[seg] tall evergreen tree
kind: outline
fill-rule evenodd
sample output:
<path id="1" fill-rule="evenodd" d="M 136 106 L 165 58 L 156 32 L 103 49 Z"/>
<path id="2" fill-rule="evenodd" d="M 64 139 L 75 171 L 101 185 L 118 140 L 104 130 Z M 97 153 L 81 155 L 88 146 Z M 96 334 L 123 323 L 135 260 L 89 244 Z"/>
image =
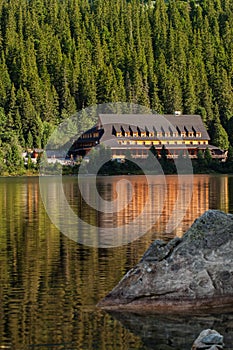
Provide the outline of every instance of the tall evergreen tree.
<path id="1" fill-rule="evenodd" d="M 228 136 L 226 131 L 221 124 L 217 105 L 215 107 L 215 118 L 213 122 L 210 130 L 211 136 L 211 140 L 213 144 L 220 148 L 224 150 L 228 150 L 229 144 Z"/>
<path id="2" fill-rule="evenodd" d="M 233 113 L 232 75 L 233 69 L 233 28 L 231 24 L 233 20 L 233 6 L 229 0 L 181 1 L 172 0 L 140 1 L 117 0 L 113 2 L 104 0 L 89 1 L 85 0 L 44 0 L 34 1 L 0 0 L 0 107 L 3 107 L 8 122 L 23 148 L 30 129 L 45 123 L 51 124 L 51 128 L 78 109 L 98 103 L 117 101 L 126 101 L 142 104 L 158 112 L 172 113 L 177 109 L 187 113 L 200 113 L 216 144 L 227 146 L 227 140 L 224 129 L 228 132 L 231 144 L 231 120 Z M 40 144 L 44 131 L 33 132 L 34 144 Z M 217 117 L 216 107 L 220 113 Z"/>

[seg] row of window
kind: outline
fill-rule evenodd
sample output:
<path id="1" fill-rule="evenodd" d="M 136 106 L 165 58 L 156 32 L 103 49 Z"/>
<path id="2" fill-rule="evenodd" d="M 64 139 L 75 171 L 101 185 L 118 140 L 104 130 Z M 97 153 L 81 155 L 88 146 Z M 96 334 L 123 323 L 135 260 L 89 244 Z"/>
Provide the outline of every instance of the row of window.
<path id="1" fill-rule="evenodd" d="M 139 156 L 141 155 L 148 156 L 148 150 L 146 149 L 138 149 L 136 150 L 131 150 L 130 152 L 132 156 Z M 170 149 L 169 154 L 176 155 L 184 154 L 185 155 L 187 154 L 187 150 L 171 150 Z M 114 156 L 119 158 L 120 156 L 123 157 L 125 156 L 124 152 L 121 151 L 123 150 L 119 150 L 115 149 L 117 150 L 113 150 L 113 154 L 112 155 L 114 159 Z M 196 155 L 197 153 L 197 151 L 195 150 L 190 150 L 189 153 L 191 155 Z M 162 153 L 160 152 L 162 151 L 158 150 L 158 154 Z"/>
<path id="2" fill-rule="evenodd" d="M 148 155 L 148 149 L 135 149 L 137 150 L 132 150 L 129 152 L 133 155 L 141 154 Z M 172 154 L 178 154 L 182 153 L 184 154 L 188 153 L 187 152 L 186 148 L 185 150 L 169 150 L 169 153 Z M 114 149 L 112 153 L 114 157 L 114 155 L 124 155 L 124 151 L 120 149 Z M 189 154 L 193 154 L 192 155 L 197 153 L 198 152 L 194 149 L 189 151 Z M 158 150 L 158 154 L 162 153 L 161 152 L 161 150 Z"/>
<path id="3" fill-rule="evenodd" d="M 99 137 L 99 133 L 97 132 L 93 132 L 95 133 L 88 133 L 82 134 L 81 138 L 85 139 L 92 138 L 98 138 Z"/>
<path id="4" fill-rule="evenodd" d="M 90 142 L 89 143 L 85 143 L 81 144 L 78 145 L 78 148 L 86 148 L 91 147 L 89 148 L 96 146 L 96 143 Z"/>
<path id="5" fill-rule="evenodd" d="M 208 144 L 208 141 L 195 141 L 197 140 L 189 141 L 190 140 L 182 141 L 165 141 L 167 140 L 161 141 L 136 141 L 130 140 L 126 141 L 122 140 L 123 141 L 118 141 L 118 144 L 121 145 L 156 145 L 177 145 L 181 144 L 192 145 L 204 145 Z"/>
<path id="6" fill-rule="evenodd" d="M 155 132 L 157 133 L 151 132 L 139 132 L 141 133 L 135 132 L 126 131 L 124 132 L 117 132 L 115 133 L 116 137 L 155 137 L 153 136 L 160 137 L 195 137 L 199 138 L 202 136 L 201 132 L 187 132 L 183 131 L 179 132 Z"/>

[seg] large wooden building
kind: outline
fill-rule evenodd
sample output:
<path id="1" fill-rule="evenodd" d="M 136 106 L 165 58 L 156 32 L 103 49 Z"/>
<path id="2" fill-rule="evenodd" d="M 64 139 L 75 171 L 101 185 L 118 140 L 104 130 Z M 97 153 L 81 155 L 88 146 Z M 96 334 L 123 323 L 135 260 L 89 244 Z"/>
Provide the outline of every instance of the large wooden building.
<path id="1" fill-rule="evenodd" d="M 69 152 L 73 157 L 85 157 L 91 149 L 99 144 L 103 144 L 111 149 L 113 159 L 124 159 L 126 152 L 130 152 L 132 157 L 137 158 L 146 158 L 148 155 L 148 151 L 153 144 L 159 155 L 164 145 L 168 153 L 168 157 L 175 158 L 182 154 L 187 155 L 191 158 L 196 158 L 199 150 L 203 152 L 208 148 L 211 153 L 213 158 L 217 158 L 223 162 L 226 158 L 226 151 L 209 144 L 210 138 L 202 120 L 199 115 L 168 115 L 146 114 L 100 114 L 98 118 L 98 123 L 92 128 L 83 133 L 74 143 Z"/>

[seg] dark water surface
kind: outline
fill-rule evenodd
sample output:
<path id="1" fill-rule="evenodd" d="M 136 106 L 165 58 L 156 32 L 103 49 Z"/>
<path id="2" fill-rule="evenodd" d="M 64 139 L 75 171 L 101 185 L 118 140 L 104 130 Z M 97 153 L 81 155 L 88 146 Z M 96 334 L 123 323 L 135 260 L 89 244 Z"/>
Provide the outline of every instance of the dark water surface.
<path id="1" fill-rule="evenodd" d="M 159 213 L 159 217 L 149 231 L 138 239 L 125 245 L 113 248 L 90 247 L 74 242 L 60 232 L 51 222 L 45 210 L 41 199 L 38 178 L 0 178 L 0 185 L 0 349 L 57 349 L 99 349 L 103 350 L 114 349 L 181 349 L 190 349 L 190 345 L 201 329 L 215 327 L 224 334 L 229 349 L 233 330 L 233 315 L 225 315 L 153 316 L 118 314 L 111 315 L 101 311 L 95 307 L 96 303 L 111 290 L 130 267 L 137 263 L 151 242 L 156 238 L 171 239 L 176 235 L 181 236 L 196 218 L 208 209 L 218 209 L 233 213 L 233 176 L 195 175 L 193 185 L 193 196 L 183 220 L 178 227 L 170 232 L 167 228 L 167 223 L 176 202 L 177 194 L 177 178 L 173 176 L 166 176 L 166 192 L 162 191 L 155 178 L 151 177 L 151 191 L 149 196 L 145 177 L 127 177 L 123 178 L 131 181 L 135 194 L 131 199 L 127 208 L 114 214 L 100 214 L 91 209 L 81 198 L 75 177 L 66 177 L 62 180 L 67 200 L 78 215 L 91 224 L 108 228 L 112 224 L 117 227 L 135 219 L 142 212 L 145 201 L 149 200 L 149 205 L 140 225 L 142 232 L 147 228 L 148 220 Z M 116 184 L 122 177 L 104 177 L 97 180 L 98 191 L 103 198 L 109 201 L 116 198 Z M 122 202 L 126 201 L 129 196 L 127 184 L 123 182 L 119 192 L 122 196 Z M 82 185 L 91 197 L 93 183 L 87 178 Z M 65 220 L 66 212 L 60 214 L 60 220 Z M 54 207 L 59 206 L 59 200 L 54 199 Z M 185 202 L 185 187 L 181 195 Z M 161 205 L 162 192 L 166 194 Z"/>

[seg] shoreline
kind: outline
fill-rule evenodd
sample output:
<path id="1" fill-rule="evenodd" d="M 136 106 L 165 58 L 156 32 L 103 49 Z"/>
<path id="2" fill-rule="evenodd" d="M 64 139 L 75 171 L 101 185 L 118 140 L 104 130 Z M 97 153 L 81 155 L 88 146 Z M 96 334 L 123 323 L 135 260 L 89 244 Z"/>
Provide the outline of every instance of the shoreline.
<path id="1" fill-rule="evenodd" d="M 128 176 L 177 176 L 181 176 L 194 175 L 192 176 L 201 175 L 212 175 L 217 176 L 215 175 L 224 176 L 233 176 L 232 172 L 221 173 L 221 172 L 203 172 L 198 173 L 192 173 L 172 174 L 167 174 L 149 173 L 143 174 L 145 173 L 128 173 L 108 174 L 80 174 L 76 173 L 58 174 L 48 174 L 32 173 L 26 174 L 28 173 L 20 174 L 16 174 L 0 175 L 0 178 L 20 178 L 27 177 L 25 178 L 34 177 L 43 177 L 60 176 L 75 177 L 79 176 L 86 177 L 90 177 L 95 176 L 99 178 L 100 177 L 107 177 Z"/>
<path id="2" fill-rule="evenodd" d="M 153 300 L 135 301 L 131 303 L 127 304 L 117 303 L 116 299 L 113 301 L 117 304 L 113 305 L 109 300 L 109 306 L 107 300 L 100 301 L 96 306 L 98 308 L 104 311 L 109 312 L 131 312 L 139 314 L 167 314 L 165 315 L 178 313 L 183 314 L 190 314 L 190 312 L 198 314 L 202 314 L 205 313 L 209 314 L 213 314 L 220 310 L 224 313 L 225 312 L 233 312 L 233 296 L 231 297 L 215 297 L 196 300 L 187 299 L 177 300 Z"/>
<path id="3" fill-rule="evenodd" d="M 43 175 L 38 172 L 34 173 L 26 173 L 28 172 L 22 173 L 17 173 L 2 175 L 0 175 L 0 178 L 11 177 L 30 177 L 49 176 L 54 176 L 58 175 L 67 176 L 96 176 L 100 177 L 109 176 L 124 176 L 122 175 L 129 176 L 147 176 L 154 175 L 159 176 L 164 175 L 168 176 L 179 175 L 233 175 L 233 172 L 218 172 L 214 171 L 206 172 L 200 172 L 184 173 L 180 174 L 174 173 L 157 173 L 149 172 L 149 171 L 145 173 L 141 172 L 127 172 L 117 173 L 113 174 L 113 173 L 94 174 L 89 173 L 83 174 L 75 173 L 69 172 L 71 173 L 53 174 L 43 174 Z"/>

